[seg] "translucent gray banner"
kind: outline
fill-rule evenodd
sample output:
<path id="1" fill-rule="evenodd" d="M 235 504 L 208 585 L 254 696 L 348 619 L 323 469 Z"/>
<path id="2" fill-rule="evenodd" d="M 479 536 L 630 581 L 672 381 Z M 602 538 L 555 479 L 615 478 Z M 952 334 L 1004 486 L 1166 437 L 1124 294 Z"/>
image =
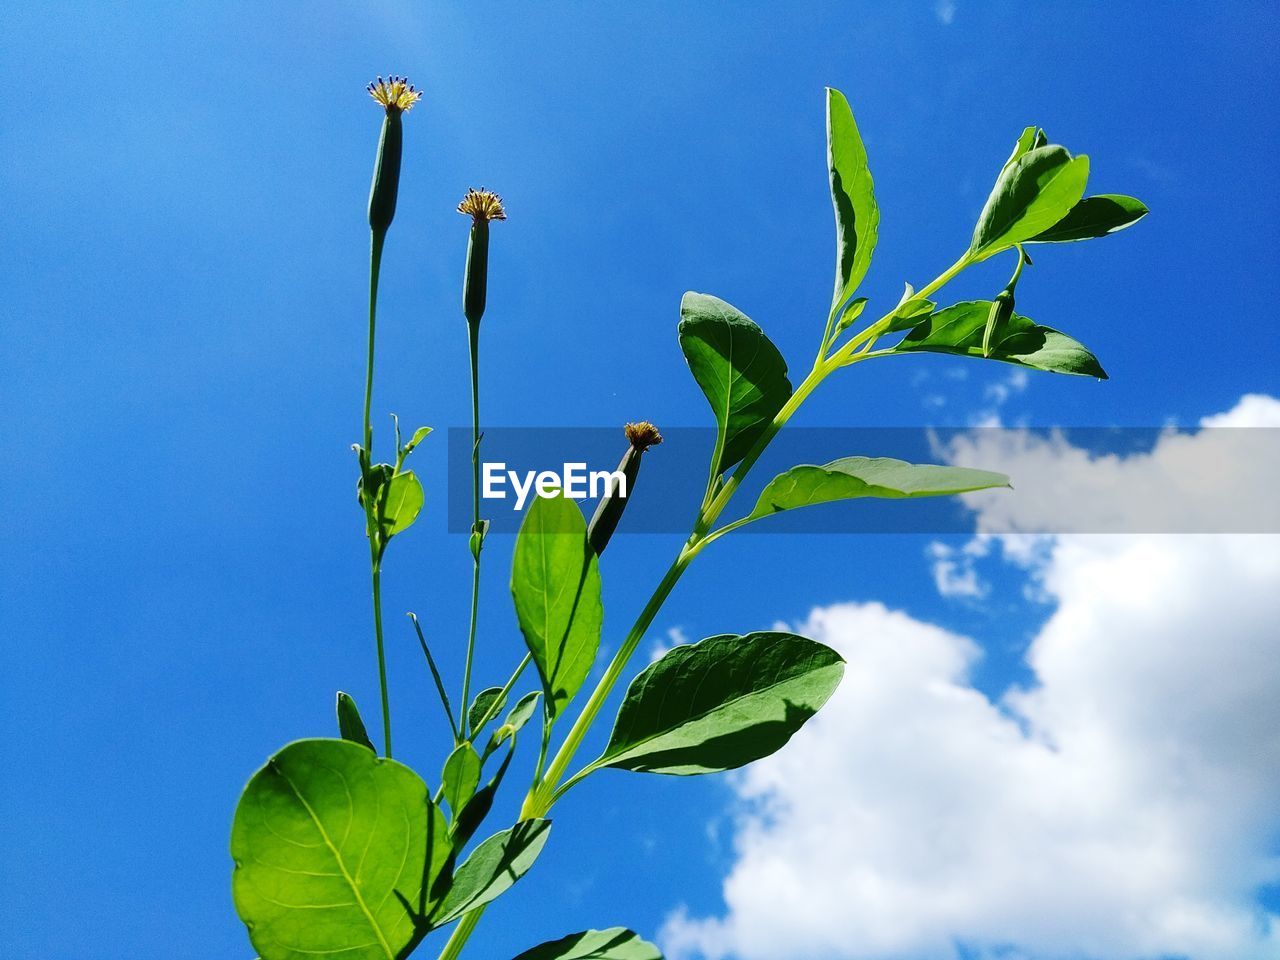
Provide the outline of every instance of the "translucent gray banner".
<path id="1" fill-rule="evenodd" d="M 743 533 L 1094 533 L 1280 533 L 1280 500 L 1275 492 L 1280 471 L 1280 429 L 1267 427 L 1145 428 L 787 428 L 774 439 L 719 520 L 720 525 L 749 514 L 767 481 L 796 464 L 822 464 L 847 456 L 888 457 L 915 463 L 947 464 L 1007 474 L 1012 486 L 952 496 L 908 499 L 863 498 L 815 505 L 774 514 L 741 528 Z M 486 428 L 482 444 L 482 516 L 490 520 L 492 534 L 514 533 L 541 485 L 545 493 L 564 484 L 588 516 L 628 446 L 619 428 L 520 428 Z M 664 429 L 665 442 L 647 452 L 616 535 L 688 532 L 702 500 L 716 431 L 706 428 Z M 448 430 L 448 529 L 463 534 L 471 527 L 471 436 L 466 428 Z"/>

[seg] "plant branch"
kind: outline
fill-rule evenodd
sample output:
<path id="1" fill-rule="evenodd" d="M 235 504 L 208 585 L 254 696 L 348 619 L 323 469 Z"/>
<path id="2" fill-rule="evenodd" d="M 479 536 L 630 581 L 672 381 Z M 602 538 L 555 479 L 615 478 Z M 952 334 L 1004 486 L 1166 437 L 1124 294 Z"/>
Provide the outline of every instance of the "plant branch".
<path id="1" fill-rule="evenodd" d="M 479 324 L 478 320 L 468 320 L 472 410 L 472 439 L 473 524 L 469 543 L 473 558 L 472 593 L 461 702 L 463 739 L 469 739 L 469 696 L 478 618 L 481 560 L 483 542 L 480 513 L 480 472 L 479 449 L 480 443 L 478 370 Z"/>
<path id="2" fill-rule="evenodd" d="M 370 545 L 372 596 L 384 739 L 384 753 L 389 759 L 392 755 L 391 723 L 382 619 L 380 580 L 380 567 L 383 547 L 381 534 L 380 507 L 383 491 L 373 487 L 371 470 L 372 458 L 372 433 L 371 410 L 374 370 L 377 297 L 382 256 L 386 232 L 384 228 L 371 230 L 367 364 L 363 416 L 363 444 L 360 462 L 362 477 L 366 518 L 366 530 Z"/>
<path id="3" fill-rule="evenodd" d="M 436 687 L 438 695 L 444 709 L 454 737 L 455 747 L 461 740 L 460 732 L 453 713 L 446 689 L 436 663 L 427 643 L 416 614 L 409 612 L 408 616 L 411 620 L 415 629 L 422 650 L 426 659 Z"/>

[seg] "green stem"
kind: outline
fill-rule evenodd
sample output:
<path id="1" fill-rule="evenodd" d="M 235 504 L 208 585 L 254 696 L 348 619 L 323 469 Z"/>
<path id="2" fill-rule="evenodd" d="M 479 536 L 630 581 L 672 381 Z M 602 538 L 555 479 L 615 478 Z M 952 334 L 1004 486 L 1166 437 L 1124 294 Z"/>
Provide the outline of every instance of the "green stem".
<path id="1" fill-rule="evenodd" d="M 439 698 L 442 704 L 449 722 L 456 746 L 461 742 L 461 735 L 453 714 L 452 708 L 440 672 L 427 643 L 416 614 L 410 612 L 408 615 L 415 629 L 423 653 L 426 659 L 436 687 Z"/>
<path id="2" fill-rule="evenodd" d="M 453 931 L 439 956 L 439 960 L 457 960 L 470 936 L 474 931 L 480 920 L 486 907 L 482 906 L 465 914 Z"/>
<path id="3" fill-rule="evenodd" d="M 551 796 L 559 779 L 564 773 L 625 667 L 656 615 L 696 553 L 686 544 L 668 569 L 643 609 L 577 718 L 552 762 L 539 788 L 530 791 L 520 815 L 522 819 L 541 816 L 549 809 Z"/>
<path id="4" fill-rule="evenodd" d="M 366 380 L 363 417 L 363 446 L 367 464 L 372 462 L 372 440 L 371 409 L 374 369 L 376 317 L 376 311 L 381 259 L 385 238 L 385 230 L 379 232 L 375 230 L 371 234 L 368 338 Z"/>
<path id="5" fill-rule="evenodd" d="M 488 723 L 495 718 L 499 710 L 499 705 L 505 701 L 514 685 L 532 660 L 532 654 L 527 652 L 524 658 L 513 673 L 498 695 L 491 704 L 476 726 L 476 730 L 482 729 Z"/>
<path id="6" fill-rule="evenodd" d="M 391 724 L 382 620 L 382 610 L 380 585 L 381 537 L 377 503 L 381 496 L 380 490 L 378 496 L 366 495 L 365 500 L 367 534 L 370 543 L 372 593 L 376 646 L 378 663 L 384 737 L 384 753 L 389 759 L 392 755 Z M 367 493 L 373 493 L 369 488 L 369 468 L 372 463 L 372 435 L 371 412 L 375 354 L 376 315 L 380 268 L 386 233 L 385 229 L 371 231 L 367 365 L 363 415 L 363 449 L 361 467 Z"/>
<path id="7" fill-rule="evenodd" d="M 387 758 L 392 758 L 391 723 L 383 633 L 380 582 L 380 559 L 375 557 L 373 561 L 372 583 L 373 606 L 383 721 L 384 743 L 384 753 Z"/>
<path id="8" fill-rule="evenodd" d="M 970 255 L 968 251 L 934 280 L 923 288 L 915 292 L 914 296 L 920 298 L 927 297 L 936 292 L 971 264 Z"/>
<path id="9" fill-rule="evenodd" d="M 464 672 L 461 705 L 463 738 L 468 738 L 469 695 L 478 618 L 482 541 L 477 539 L 480 535 L 480 468 L 479 449 L 480 441 L 478 367 L 479 322 L 468 321 L 471 385 L 473 440 L 472 450 L 473 520 L 470 542 L 473 556 L 473 569 L 470 617 Z"/>

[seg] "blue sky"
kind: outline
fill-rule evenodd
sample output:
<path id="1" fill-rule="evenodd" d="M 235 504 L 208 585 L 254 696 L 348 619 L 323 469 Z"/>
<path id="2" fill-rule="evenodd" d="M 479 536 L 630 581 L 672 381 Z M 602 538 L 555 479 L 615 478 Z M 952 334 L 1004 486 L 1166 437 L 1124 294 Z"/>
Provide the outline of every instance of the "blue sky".
<path id="1" fill-rule="evenodd" d="M 691 288 L 725 297 L 761 323 L 796 369 L 812 355 L 829 298 L 832 231 L 823 157 L 822 87 L 847 93 L 868 147 L 883 224 L 865 293 L 881 302 L 935 275 L 963 250 L 994 175 L 1026 123 L 1093 159 L 1090 191 L 1134 193 L 1154 212 L 1134 231 L 1045 253 L 1019 286 L 1019 309 L 1086 342 L 1110 371 L 1109 383 L 1036 374 L 1001 407 L 1007 420 L 1084 425 L 1188 423 L 1232 407 L 1243 393 L 1279 393 L 1277 325 L 1269 320 L 1280 236 L 1274 168 L 1277 19 L 1270 4 L 1040 4 L 949 4 L 205 4 L 27 4 L 8 11 L 0 47 L 0 208 L 4 209 L 0 411 L 8 468 L 1 473 L 0 630 L 6 649 L 6 954 L 24 958 L 252 956 L 230 903 L 227 834 L 236 795 L 249 774 L 285 740 L 332 733 L 332 691 L 350 690 L 371 717 L 376 698 L 352 443 L 359 432 L 368 236 L 364 209 L 380 114 L 362 88 L 376 74 L 407 73 L 426 93 L 407 119 L 402 194 L 384 265 L 376 410 L 440 428 L 467 424 L 465 328 L 458 303 L 467 224 L 452 209 L 467 187 L 485 185 L 504 195 L 511 219 L 495 226 L 484 343 L 485 421 L 498 426 L 702 425 L 708 416 L 674 338 L 680 293 Z M 708 834 L 733 800 L 722 777 L 680 780 L 619 774 L 596 777 L 561 805 L 553 843 L 528 885 L 506 898 L 475 942 L 475 957 L 503 956 L 571 929 L 624 923 L 654 935 L 677 904 L 715 915 L 734 848 Z M 727 540 L 700 559 L 654 627 L 695 638 L 804 619 L 813 606 L 874 600 L 979 639 L 988 653 L 973 682 L 992 695 L 1023 674 L 1022 652 L 1049 612 L 1020 600 L 1018 576 L 997 577 L 995 601 L 959 606 L 935 592 L 925 537 L 794 536 Z M 429 491 L 425 518 L 389 551 L 386 585 L 398 754 L 434 781 L 444 746 L 417 649 L 397 613 L 417 609 L 448 671 L 458 673 L 470 575 L 464 537 L 446 534 L 444 434 L 416 454 Z M 972 363 L 963 382 L 945 374 L 960 361 L 926 356 L 908 364 L 867 364 L 826 385 L 798 418 L 805 426 L 968 424 L 1009 368 Z M 615 643 L 679 543 L 678 535 L 619 538 L 605 562 L 606 643 Z M 522 651 L 506 589 L 507 538 L 487 553 L 481 680 L 498 681 Z M 992 263 L 955 284 L 954 298 L 991 295 L 1006 268 Z"/>

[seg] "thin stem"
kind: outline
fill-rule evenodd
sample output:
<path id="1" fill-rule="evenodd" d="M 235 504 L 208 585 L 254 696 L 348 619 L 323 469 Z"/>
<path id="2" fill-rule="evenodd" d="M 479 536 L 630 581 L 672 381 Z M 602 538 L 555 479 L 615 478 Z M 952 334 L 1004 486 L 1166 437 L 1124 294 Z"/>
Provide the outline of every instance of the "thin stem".
<path id="1" fill-rule="evenodd" d="M 509 694 L 512 688 L 532 660 L 532 653 L 527 653 L 523 659 L 499 693 L 494 699 L 476 726 L 474 732 L 481 729 L 495 717 L 499 709 L 499 705 L 503 703 Z"/>
<path id="2" fill-rule="evenodd" d="M 823 334 L 819 350 L 815 359 L 814 366 L 816 368 L 821 365 L 825 358 L 834 335 L 833 327 L 839 314 L 847 301 L 838 301 L 832 308 L 829 314 Z"/>
<path id="3" fill-rule="evenodd" d="M 461 737 L 442 678 L 436 663 L 427 643 L 416 614 L 411 612 L 407 613 L 413 624 L 422 650 L 426 659 L 453 734 L 455 746 L 460 742 Z"/>
<path id="4" fill-rule="evenodd" d="M 540 749 L 534 771 L 532 783 L 530 790 L 530 795 L 536 792 L 541 784 L 548 754 L 553 720 L 544 709 L 544 715 L 541 727 Z"/>
<path id="5" fill-rule="evenodd" d="M 369 467 L 372 462 L 372 436 L 371 407 L 374 370 L 377 299 L 381 261 L 386 231 L 374 229 L 371 234 L 367 365 L 363 417 L 363 451 L 361 459 L 362 478 L 365 483 L 365 504 L 367 533 L 370 545 L 372 594 L 384 737 L 384 753 L 389 759 L 392 755 L 391 723 L 383 632 L 380 581 L 380 568 L 382 549 L 379 507 L 381 492 L 371 490 Z"/>
<path id="6" fill-rule="evenodd" d="M 582 741 L 645 633 L 694 555 L 686 544 L 670 566 L 640 614 L 574 723 L 542 780 L 540 787 L 530 791 L 521 813 L 521 819 L 542 815 L 550 807 L 550 797 L 557 783 L 580 746 Z"/>
<path id="7" fill-rule="evenodd" d="M 923 288 L 915 292 L 914 296 L 918 298 L 927 297 L 936 292 L 971 264 L 969 252 L 968 251 L 934 280 Z"/>
<path id="8" fill-rule="evenodd" d="M 478 365 L 479 333 L 479 321 L 468 321 L 471 385 L 473 440 L 472 448 L 473 520 L 470 542 L 473 558 L 472 592 L 469 627 L 463 680 L 461 708 L 463 712 L 462 729 L 465 740 L 468 736 L 469 695 L 478 617 L 482 545 L 480 509 L 480 470 L 479 449 L 480 443 Z"/>
<path id="9" fill-rule="evenodd" d="M 457 960 L 461 953 L 466 943 L 478 924 L 486 907 L 481 906 L 465 914 L 453 931 L 439 956 L 439 960 Z"/>
<path id="10" fill-rule="evenodd" d="M 371 234 L 367 364 L 363 419 L 363 446 L 368 463 L 372 462 L 372 438 L 371 409 L 374 369 L 376 317 L 376 311 L 381 259 L 385 238 L 385 231 L 374 231 Z"/>
<path id="11" fill-rule="evenodd" d="M 384 646 L 380 584 L 380 559 L 374 556 L 372 572 L 372 584 L 373 606 L 383 721 L 384 743 L 384 753 L 387 758 L 392 758 L 391 722 Z"/>
<path id="12" fill-rule="evenodd" d="M 864 346 L 863 351 L 857 355 L 860 359 L 870 355 L 870 351 L 875 342 L 884 332 L 894 311 L 891 310 L 877 321 L 866 328 L 842 345 L 825 362 L 834 366 L 841 366 L 851 357 L 859 346 Z M 970 255 L 966 252 L 941 274 L 923 288 L 913 294 L 914 298 L 925 298 L 935 293 L 971 264 Z M 823 364 L 815 364 L 815 371 Z"/>

